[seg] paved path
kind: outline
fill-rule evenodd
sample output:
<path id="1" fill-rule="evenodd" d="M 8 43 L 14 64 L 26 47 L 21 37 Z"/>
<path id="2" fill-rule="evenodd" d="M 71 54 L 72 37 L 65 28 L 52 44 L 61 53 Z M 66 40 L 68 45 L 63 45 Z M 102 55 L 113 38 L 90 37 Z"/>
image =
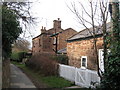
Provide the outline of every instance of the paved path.
<path id="1" fill-rule="evenodd" d="M 13 88 L 36 88 L 30 80 L 19 68 L 12 64 L 10 66 L 11 71 L 10 82 L 11 80 L 10 87 Z"/>

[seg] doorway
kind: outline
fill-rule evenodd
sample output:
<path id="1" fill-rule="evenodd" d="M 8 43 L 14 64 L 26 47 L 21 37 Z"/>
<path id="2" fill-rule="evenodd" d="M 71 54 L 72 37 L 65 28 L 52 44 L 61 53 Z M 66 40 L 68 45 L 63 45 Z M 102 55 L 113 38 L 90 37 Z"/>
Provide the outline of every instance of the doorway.
<path id="1" fill-rule="evenodd" d="M 104 54 L 103 49 L 99 49 L 99 64 L 100 72 L 104 72 Z"/>

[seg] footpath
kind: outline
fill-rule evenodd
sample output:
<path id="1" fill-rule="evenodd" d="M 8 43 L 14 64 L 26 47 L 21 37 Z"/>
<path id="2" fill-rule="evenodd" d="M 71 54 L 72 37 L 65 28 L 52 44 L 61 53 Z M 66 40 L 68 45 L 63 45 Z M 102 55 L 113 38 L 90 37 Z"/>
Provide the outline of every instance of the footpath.
<path id="1" fill-rule="evenodd" d="M 15 88 L 20 90 L 20 88 L 22 89 L 26 89 L 29 88 L 27 89 L 35 88 L 33 90 L 35 89 L 36 90 L 37 90 L 37 86 L 36 88 L 35 86 L 31 81 L 19 68 L 12 64 L 10 64 L 10 69 L 11 73 L 10 78 L 10 88 Z M 62 88 L 67 90 L 72 89 L 78 89 L 81 87 L 77 86 L 71 86 L 73 87 L 68 87 Z M 41 85 L 40 85 L 41 87 L 39 88 L 41 88 L 40 90 L 44 89 L 43 90 L 45 89 L 46 90 L 41 83 Z M 61 90 L 60 88 L 56 89 L 58 88 L 54 88 L 52 89 L 52 88 L 50 90 Z M 43 87 L 42 89 L 41 86 L 42 87 Z"/>
<path id="2" fill-rule="evenodd" d="M 35 86 L 31 81 L 19 68 L 12 64 L 10 66 L 11 73 L 10 80 L 10 88 L 37 88 Z"/>

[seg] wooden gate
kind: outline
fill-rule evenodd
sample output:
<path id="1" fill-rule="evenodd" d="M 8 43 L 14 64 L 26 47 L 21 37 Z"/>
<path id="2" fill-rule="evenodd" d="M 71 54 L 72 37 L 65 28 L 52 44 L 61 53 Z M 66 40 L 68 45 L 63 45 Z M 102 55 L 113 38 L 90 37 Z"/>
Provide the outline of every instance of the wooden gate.
<path id="1" fill-rule="evenodd" d="M 59 64 L 59 75 L 64 78 L 73 82 L 75 82 L 75 86 L 76 85 L 83 87 L 88 87 L 86 88 L 91 87 L 93 86 L 92 83 L 99 83 L 100 81 L 100 79 L 97 73 L 97 71 L 94 71 L 86 69 L 78 68 L 66 65 Z"/>
<path id="2" fill-rule="evenodd" d="M 75 84 L 83 87 L 87 87 L 88 88 L 93 86 L 93 83 L 99 83 L 100 82 L 100 78 L 98 76 L 96 71 L 94 71 L 86 69 L 82 69 L 78 68 L 80 69 L 76 68 L 75 80 Z"/>

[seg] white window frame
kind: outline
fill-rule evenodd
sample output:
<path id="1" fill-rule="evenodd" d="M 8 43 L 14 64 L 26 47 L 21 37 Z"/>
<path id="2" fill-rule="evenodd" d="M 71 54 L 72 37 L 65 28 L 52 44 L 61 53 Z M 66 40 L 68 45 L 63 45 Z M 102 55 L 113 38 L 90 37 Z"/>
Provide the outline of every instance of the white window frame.
<path id="1" fill-rule="evenodd" d="M 103 49 L 99 49 L 99 65 L 100 71 L 104 72 L 104 55 L 103 57 L 104 51 L 103 53 Z M 103 54 L 101 55 L 102 52 Z M 101 60 L 102 60 L 102 61 L 101 62 Z"/>
<path id="2" fill-rule="evenodd" d="M 98 54 L 99 52 L 99 65 L 100 71 L 104 72 L 104 57 L 105 56 L 101 55 L 101 51 L 104 55 L 104 49 L 99 49 Z M 110 51 L 111 50 L 107 49 L 107 53 L 110 53 Z M 102 61 L 101 62 L 101 60 L 102 60 Z"/>
<path id="3" fill-rule="evenodd" d="M 87 67 L 87 56 L 81 56 L 81 68 L 86 69 Z M 82 59 L 85 58 L 86 59 L 85 66 L 82 66 L 82 61 L 83 63 Z"/>
<path id="4" fill-rule="evenodd" d="M 56 37 L 54 37 L 53 40 L 53 44 L 56 44 Z"/>

